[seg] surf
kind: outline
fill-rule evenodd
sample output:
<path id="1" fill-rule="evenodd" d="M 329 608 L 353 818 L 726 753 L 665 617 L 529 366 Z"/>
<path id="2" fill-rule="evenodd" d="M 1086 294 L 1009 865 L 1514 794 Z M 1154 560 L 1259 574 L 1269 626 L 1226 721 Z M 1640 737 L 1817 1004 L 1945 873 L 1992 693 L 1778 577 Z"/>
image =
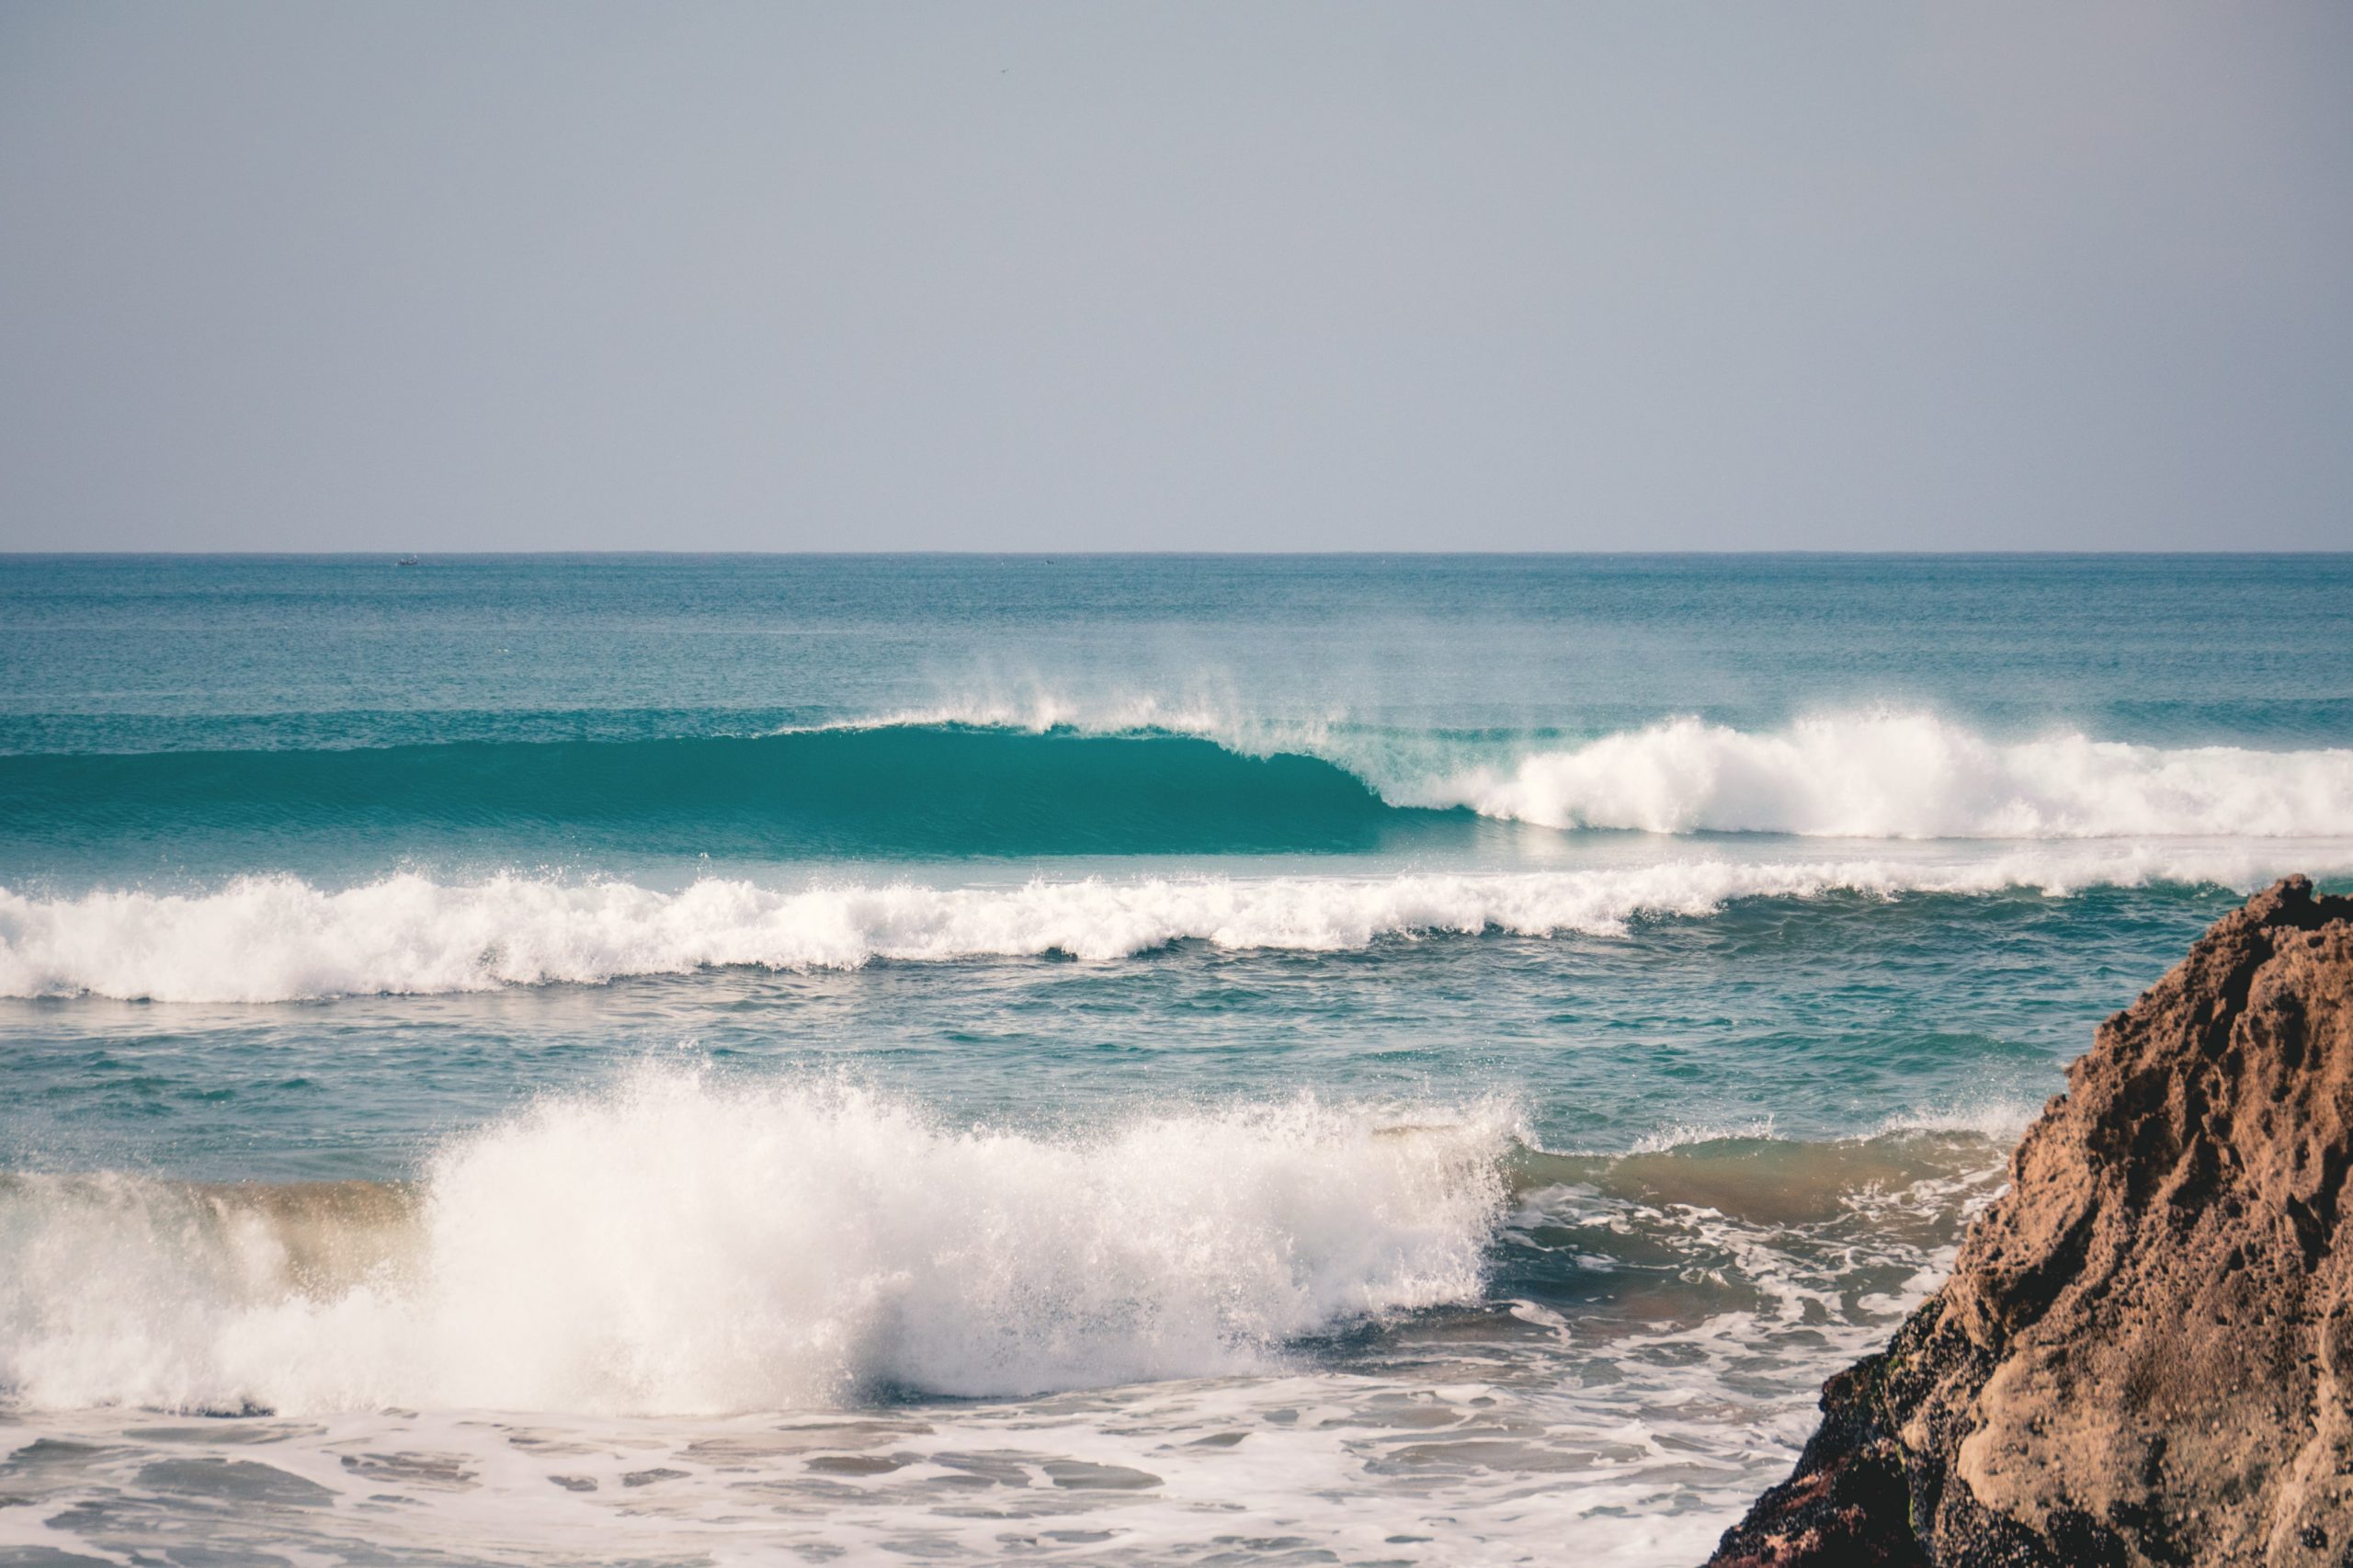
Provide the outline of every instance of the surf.
<path id="1" fill-rule="evenodd" d="M 1893 1312 L 1943 1260 L 1961 1213 L 1999 1187 L 2002 1142 L 1978 1131 L 1899 1125 L 1831 1142 L 1700 1133 L 1614 1153 L 1550 1153 L 1535 1145 L 1509 1102 L 1317 1098 L 1171 1107 L 1047 1131 L 961 1121 L 838 1076 L 754 1081 L 642 1064 L 599 1089 L 551 1096 L 440 1143 L 404 1182 L 203 1183 L 119 1172 L 0 1174 L 0 1404 L 30 1411 L 133 1406 L 211 1414 L 313 1415 L 393 1407 L 636 1415 L 853 1408 L 1302 1370 L 1359 1353 L 1382 1335 L 1448 1337 L 1447 1324 L 1497 1319 L 1601 1345 L 1734 1314 L 1813 1335 L 1858 1312 Z"/>
<path id="2" fill-rule="evenodd" d="M 184 894 L 115 888 L 60 898 L 0 888 L 0 996 L 264 1004 L 349 995 L 456 993 L 555 983 L 592 984 L 740 966 L 782 971 L 857 969 L 877 961 L 926 964 L 1062 957 L 1108 964 L 1191 941 L 1226 951 L 1348 952 L 1384 941 L 1510 936 L 1628 937 L 1646 920 L 1709 918 L 1737 900 L 2063 895 L 2089 887 L 2253 885 L 2294 866 L 2353 869 L 2353 844 L 2281 847 L 2161 843 L 2031 846 L 1991 854 L 1733 858 L 1697 855 L 1555 871 L 1400 872 L 1373 876 L 1038 878 L 1015 885 L 948 886 L 844 879 L 780 886 L 713 874 L 672 890 L 620 881 L 511 873 L 449 881 L 410 871 L 341 889 L 283 875 L 238 878 L 212 891 Z"/>
<path id="3" fill-rule="evenodd" d="M 1686 716 L 1585 739 L 1548 733 L 1404 732 L 1363 725 L 1248 723 L 1168 711 L 1075 716 L 1052 708 L 1025 722 L 994 709 L 863 722 L 754 736 L 692 736 L 625 741 L 468 742 L 364 748 L 0 756 L 0 843 L 42 854 L 223 855 L 250 868 L 308 853 L 391 857 L 495 844 L 501 851 L 764 859 L 979 859 L 1084 856 L 1405 853 L 1481 843 L 1482 822 L 1533 832 L 1741 833 L 1828 838 L 2032 840 L 2218 836 L 2279 839 L 2353 835 L 2353 748 L 2267 751 L 2234 745 L 2169 747 L 2095 739 L 2072 730 L 2002 740 L 1927 712 L 1869 711 L 1802 717 L 1776 731 L 1743 731 Z"/>
<path id="4" fill-rule="evenodd" d="M 182 1410 L 300 1413 L 412 1405 L 653 1415 L 853 1405 L 902 1392 L 993 1395 L 1267 1369 L 1292 1341 L 1349 1323 L 1478 1299 L 1506 1197 L 1502 1164 L 1514 1125 L 1501 1108 L 1423 1107 L 1407 1128 L 1377 1108 L 1296 1101 L 1169 1112 L 1056 1135 L 947 1123 L 916 1106 L 836 1081 L 722 1085 L 702 1074 L 643 1069 L 601 1092 L 553 1098 L 444 1144 L 409 1186 L 209 1187 L 144 1176 L 18 1175 L 0 1179 L 0 1390 L 17 1405 L 48 1409 L 132 1404 Z"/>
<path id="5" fill-rule="evenodd" d="M 1856 838 L 2063 839 L 2214 835 L 2276 838 L 2343 835 L 2353 828 L 2353 748 L 2268 753 L 2231 744 L 2169 748 L 2096 739 L 2067 730 L 2006 743 L 1931 714 L 1891 712 L 1806 717 L 1778 732 L 1747 733 L 1687 717 L 1465 771 L 1403 794 L 1414 805 L 1467 807 L 1482 814 L 1557 828 L 1617 828 L 1660 834 L 1733 832 Z"/>

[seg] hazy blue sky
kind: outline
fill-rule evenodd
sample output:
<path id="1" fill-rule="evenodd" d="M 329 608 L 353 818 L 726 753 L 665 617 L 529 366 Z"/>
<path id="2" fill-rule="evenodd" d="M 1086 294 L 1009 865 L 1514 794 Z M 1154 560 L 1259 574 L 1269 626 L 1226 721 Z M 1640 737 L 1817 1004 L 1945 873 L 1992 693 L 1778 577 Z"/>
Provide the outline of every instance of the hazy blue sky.
<path id="1" fill-rule="evenodd" d="M 2353 548 L 2353 5 L 1742 4 L 179 5 L 0 2 L 0 547 L 226 549 L 670 548 Z"/>

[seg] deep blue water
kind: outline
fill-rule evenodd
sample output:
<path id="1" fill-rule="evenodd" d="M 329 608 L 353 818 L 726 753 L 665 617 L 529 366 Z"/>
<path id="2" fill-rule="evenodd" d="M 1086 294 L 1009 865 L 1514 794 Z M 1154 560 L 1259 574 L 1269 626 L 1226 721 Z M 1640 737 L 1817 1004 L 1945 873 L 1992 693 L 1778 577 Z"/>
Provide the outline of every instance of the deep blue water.
<path id="1" fill-rule="evenodd" d="M 465 1548 L 504 1560 L 598 1556 L 615 1489 L 544 1488 L 575 1515 L 519 1514 L 460 1411 L 552 1426 L 584 1454 L 666 1447 L 688 1490 L 716 1423 L 845 1422 L 835 1466 L 778 1459 L 782 1516 L 746 1540 L 983 1558 L 1010 1549 L 962 1524 L 960 1457 L 1051 1426 L 1024 1474 L 1086 1519 L 1043 1557 L 1176 1562 L 1376 1549 L 1410 1562 L 1509 1561 L 1566 1533 L 1601 1560 L 1675 1561 L 1788 1460 L 1813 1383 L 1917 1297 L 2066 1061 L 2246 889 L 2289 870 L 2353 874 L 2353 558 L 636 557 L 0 559 L 0 1413 L 28 1434 L 133 1457 L 17 1486 L 56 1506 L 20 1546 L 135 1551 L 190 1525 L 138 1412 L 248 1410 L 247 1437 L 333 1494 L 363 1452 L 456 1453 L 503 1530 Z M 208 1514 L 220 1550 L 375 1539 L 358 1492 Z M 1149 1426 L 1171 1453 L 1232 1430 L 1310 1506 L 1236 1547 L 1203 1519 L 1292 1507 L 1131 1439 Z M 631 1548 L 652 1561 L 708 1561 L 733 1504 L 715 1480 Z M 1307 1436 L 1310 1398 L 1344 1431 L 1387 1432 L 1408 1405 L 1427 1450 Z M 1067 1486 L 1051 1464 L 1122 1468 L 1158 1483 Z M 458 1539 L 404 1525 L 388 1551 L 427 1560 Z M 872 1443 L 916 1443 L 924 1457 L 859 1470 Z"/>
<path id="2" fill-rule="evenodd" d="M 9 557 L 0 562 L 0 668 L 8 672 L 0 744 L 12 753 L 251 748 L 756 733 L 954 704 L 1051 698 L 1232 699 L 1236 721 L 1313 713 L 1447 733 L 1504 729 L 1595 735 L 1686 712 L 1744 729 L 1772 726 L 1812 709 L 1926 705 L 2005 735 L 2061 724 L 2147 743 L 2341 744 L 2353 733 L 2353 694 L 2342 638 L 2353 556 L 864 557 L 589 556 L 439 557 L 407 571 L 374 557 Z"/>

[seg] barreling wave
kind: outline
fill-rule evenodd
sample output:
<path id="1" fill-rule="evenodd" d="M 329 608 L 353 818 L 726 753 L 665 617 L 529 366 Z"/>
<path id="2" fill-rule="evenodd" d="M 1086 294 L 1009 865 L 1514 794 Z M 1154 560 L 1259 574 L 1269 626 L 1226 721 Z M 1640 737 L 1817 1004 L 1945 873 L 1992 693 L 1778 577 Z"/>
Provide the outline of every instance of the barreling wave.
<path id="1" fill-rule="evenodd" d="M 1033 734 L 1195 735 L 1245 756 L 1318 756 L 1366 783 L 1382 801 L 1402 809 L 1456 811 L 1553 828 L 1904 839 L 2057 839 L 2157 836 L 2334 836 L 2353 834 L 2353 747 L 2269 751 L 2233 745 L 2167 747 L 2094 739 L 2074 730 L 2003 742 L 1932 713 L 1882 709 L 1803 717 L 1778 731 L 1753 733 L 1684 716 L 1586 740 L 1537 733 L 1402 732 L 1329 719 L 1282 722 L 1202 705 L 1165 705 L 1143 698 L 1087 706 L 1036 693 L 1018 702 L 994 700 L 910 712 L 854 728 L 946 725 Z"/>
<path id="2" fill-rule="evenodd" d="M 799 731 L 756 737 L 679 737 L 631 742 L 469 743 L 349 749 L 0 756 L 0 820 L 18 838 L 72 842 L 130 836 L 166 840 L 251 833 L 276 839 L 304 833 L 390 841 L 504 831 L 554 841 L 621 842 L 653 851 L 782 857 L 982 857 L 1043 854 L 1199 853 L 1371 848 L 1401 816 L 1359 780 L 1323 760 L 1291 754 L 1252 757 L 1189 735 L 1034 733 L 949 724 Z"/>
<path id="3" fill-rule="evenodd" d="M 61 845 L 247 836 L 396 845 L 500 832 L 535 841 L 783 858 L 1372 851 L 1461 833 L 1483 817 L 1549 828 L 1903 839 L 2061 839 L 2182 836 L 2285 838 L 2353 835 L 2353 749 L 2266 751 L 2233 746 L 2160 748 L 2063 733 L 2001 742 L 1929 714 L 1876 713 L 1808 718 L 1774 733 L 1749 733 L 1684 718 L 1590 740 L 1223 723 L 1208 715 L 1151 710 L 1082 729 L 1051 710 L 1033 728 L 1011 714 L 932 715 L 747 737 L 679 737 L 625 742 L 462 743 L 381 748 L 0 756 L 0 824 L 17 842 Z"/>
<path id="4" fill-rule="evenodd" d="M 1261 1366 L 1288 1342 L 1356 1319 L 1475 1300 L 1504 1207 L 1511 1120 L 1498 1108 L 1417 1108 L 1410 1121 L 1313 1102 L 1167 1114 L 1062 1138 L 946 1125 L 910 1106 L 836 1083 L 724 1088 L 699 1075 L 641 1072 L 607 1094 L 551 1101 L 442 1149 L 414 1186 L 202 1187 L 120 1175 L 0 1176 L 0 1396 L 40 1409 L 116 1404 L 302 1413 L 400 1405 L 629 1413 L 699 1413 L 852 1403 L 899 1390 L 975 1396 L 1223 1373 Z"/>
<path id="5" fill-rule="evenodd" d="M 1736 899 L 2042 891 L 2168 882 L 2249 887 L 2288 869 L 2353 871 L 2353 846 L 2339 846 L 2333 860 L 2256 850 L 2159 845 L 2040 847 L 1995 858 L 1745 860 L 1699 858 L 1553 872 L 1405 873 L 1389 876 L 1037 881 L 1012 888 L 849 883 L 784 889 L 713 876 L 673 892 L 626 883 L 504 875 L 450 883 L 410 872 L 336 891 L 285 876 L 249 878 L 199 895 L 110 889 L 71 898 L 37 898 L 0 888 L 0 995 L 261 1003 L 357 994 L 446 993 L 751 966 L 780 971 L 858 967 L 873 960 L 930 961 L 1050 955 L 1110 961 L 1190 939 L 1230 949 L 1347 950 L 1386 938 L 1432 934 L 1617 935 L 1643 916 L 1705 917 Z"/>

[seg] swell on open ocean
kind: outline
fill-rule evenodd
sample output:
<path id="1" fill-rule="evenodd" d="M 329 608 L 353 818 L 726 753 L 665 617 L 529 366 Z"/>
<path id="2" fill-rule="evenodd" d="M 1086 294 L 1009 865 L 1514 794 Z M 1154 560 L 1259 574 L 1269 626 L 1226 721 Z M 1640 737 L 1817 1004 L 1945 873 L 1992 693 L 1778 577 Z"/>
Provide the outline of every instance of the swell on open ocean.
<path id="1" fill-rule="evenodd" d="M 1813 1391 L 1931 1290 L 2066 1061 L 2245 890 L 2289 870 L 2353 879 L 2353 558 L 646 557 L 0 558 L 0 1559 L 12 1562 L 1410 1563 L 1692 1562 L 1812 1430 Z"/>

